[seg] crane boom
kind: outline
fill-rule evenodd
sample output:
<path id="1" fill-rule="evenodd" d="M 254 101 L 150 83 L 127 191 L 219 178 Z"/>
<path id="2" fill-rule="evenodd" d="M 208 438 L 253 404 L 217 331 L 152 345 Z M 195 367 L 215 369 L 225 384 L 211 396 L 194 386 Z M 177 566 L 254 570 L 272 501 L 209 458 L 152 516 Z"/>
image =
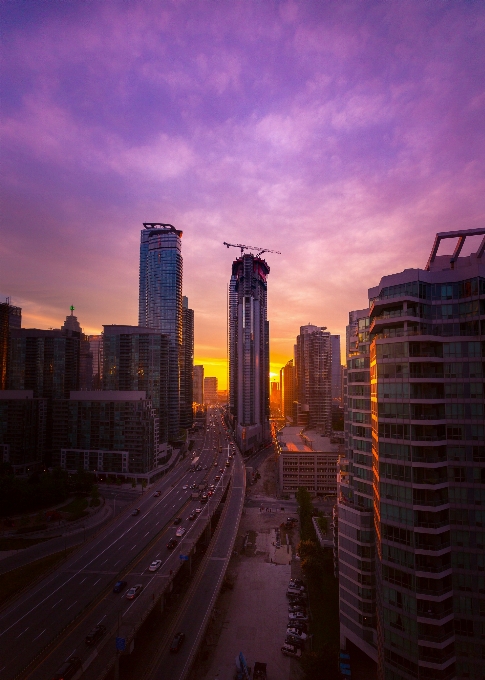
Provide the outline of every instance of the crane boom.
<path id="1" fill-rule="evenodd" d="M 256 258 L 266 252 L 278 254 L 281 254 L 281 252 L 264 248 L 253 246 L 246 245 L 242 244 L 235 244 L 224 242 L 223 243 L 227 248 L 231 247 L 235 247 L 240 248 L 242 257 L 244 250 L 253 250 L 257 251 Z"/>

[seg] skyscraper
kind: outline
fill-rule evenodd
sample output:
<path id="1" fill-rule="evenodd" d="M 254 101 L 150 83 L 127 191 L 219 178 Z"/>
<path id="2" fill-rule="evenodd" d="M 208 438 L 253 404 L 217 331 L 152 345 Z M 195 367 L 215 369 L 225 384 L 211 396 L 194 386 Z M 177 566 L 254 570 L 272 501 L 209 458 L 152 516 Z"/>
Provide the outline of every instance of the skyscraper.
<path id="1" fill-rule="evenodd" d="M 293 364 L 293 360 L 289 360 L 285 366 L 280 369 L 280 392 L 282 416 L 286 419 L 290 419 L 291 423 L 293 421 L 294 413 L 294 404 L 296 397 L 296 377 L 295 368 Z"/>
<path id="2" fill-rule="evenodd" d="M 484 384 L 485 348 L 483 321 L 485 306 L 485 229 L 438 233 L 426 269 L 410 269 L 382 278 L 378 286 L 369 290 L 370 390 L 371 403 L 373 516 L 375 533 L 376 613 L 376 644 L 379 680 L 450 680 L 483 677 L 483 646 L 485 606 L 485 513 L 485 441 Z M 371 536 L 360 530 L 348 544 L 356 567 L 362 571 L 364 550 L 372 556 Z M 467 236 L 484 236 L 476 252 L 460 258 L 460 253 Z M 459 239 L 452 255 L 436 255 L 441 241 L 452 238 Z M 369 469 L 369 459 L 363 465 L 354 457 L 353 474 Z M 348 604 L 358 591 L 349 587 L 346 599 Z M 343 503 L 339 503 L 339 531 L 342 525 Z M 370 459 L 365 450 L 361 458 Z"/>
<path id="3" fill-rule="evenodd" d="M 157 330 L 169 338 L 169 370 L 168 389 L 169 411 L 169 440 L 179 437 L 180 425 L 180 374 L 182 359 L 183 318 L 182 307 L 182 286 L 183 264 L 181 252 L 181 240 L 183 232 L 168 224 L 158 223 L 144 223 L 144 228 L 141 232 L 139 289 L 139 325 Z"/>
<path id="4" fill-rule="evenodd" d="M 332 335 L 330 336 L 331 342 L 331 383 L 332 399 L 341 399 L 341 378 L 340 335 Z"/>
<path id="5" fill-rule="evenodd" d="M 230 410 L 238 446 L 243 453 L 248 453 L 258 448 L 269 436 L 269 324 L 267 320 L 267 279 L 270 269 L 265 260 L 251 254 L 245 254 L 234 261 L 229 291 L 230 389 Z"/>
<path id="6" fill-rule="evenodd" d="M 214 405 L 218 403 L 218 381 L 217 377 L 204 377 L 204 404 L 209 405 Z"/>
<path id="7" fill-rule="evenodd" d="M 193 400 L 196 404 L 200 405 L 204 404 L 204 365 L 195 365 L 193 368 Z"/>
<path id="8" fill-rule="evenodd" d="M 182 312 L 183 318 L 182 347 L 180 381 L 180 427 L 186 429 L 192 427 L 193 421 L 193 381 L 194 339 L 194 311 L 188 307 L 188 299 L 185 295 L 183 298 L 183 308 Z"/>
<path id="9" fill-rule="evenodd" d="M 77 317 L 73 313 L 75 308 L 71 305 L 70 309 L 71 311 L 70 315 L 67 315 L 61 330 L 63 334 L 69 337 L 79 337 L 80 341 L 79 372 L 79 390 L 91 390 L 93 387 L 93 352 L 91 351 L 89 339 L 83 332 Z"/>
<path id="10" fill-rule="evenodd" d="M 331 337 L 324 327 L 319 327 L 309 324 L 300 328 L 300 333 L 297 338 L 296 349 L 296 358 L 297 397 L 299 404 L 299 413 L 302 420 L 301 424 L 307 424 L 310 428 L 319 430 L 329 437 L 332 431 L 331 422 Z M 302 421 L 305 415 L 305 422 Z"/>
<path id="11" fill-rule="evenodd" d="M 6 298 L 5 302 L 0 302 L 0 390 L 5 390 L 7 386 L 7 369 L 8 357 L 9 337 L 10 329 L 16 329 L 21 328 L 21 308 L 10 305 L 10 298 Z"/>

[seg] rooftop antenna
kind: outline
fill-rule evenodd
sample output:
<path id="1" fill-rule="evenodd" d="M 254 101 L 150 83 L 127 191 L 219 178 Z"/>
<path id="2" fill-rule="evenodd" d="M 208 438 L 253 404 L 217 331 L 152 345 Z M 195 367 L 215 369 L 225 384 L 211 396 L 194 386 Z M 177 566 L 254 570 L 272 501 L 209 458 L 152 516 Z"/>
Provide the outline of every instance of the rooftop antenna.
<path id="1" fill-rule="evenodd" d="M 75 308 L 72 304 L 70 307 L 71 312 L 71 316 L 73 316 L 73 312 L 75 309 Z"/>

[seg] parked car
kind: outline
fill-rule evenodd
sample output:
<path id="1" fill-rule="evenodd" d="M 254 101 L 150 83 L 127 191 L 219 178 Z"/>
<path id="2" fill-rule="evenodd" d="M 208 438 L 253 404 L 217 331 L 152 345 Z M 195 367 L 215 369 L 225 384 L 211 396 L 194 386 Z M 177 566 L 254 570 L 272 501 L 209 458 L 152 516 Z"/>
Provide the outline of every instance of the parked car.
<path id="1" fill-rule="evenodd" d="M 133 599 L 137 597 L 140 593 L 143 587 L 142 584 L 136 584 L 136 585 L 132 587 L 127 591 L 126 595 L 126 599 Z"/>
<path id="2" fill-rule="evenodd" d="M 176 517 L 174 520 L 173 524 L 176 525 L 180 524 L 182 522 L 182 518 L 180 517 Z"/>
<path id="3" fill-rule="evenodd" d="M 295 578 L 291 578 L 289 581 L 289 587 L 304 587 L 304 583 L 302 579 Z"/>
<path id="4" fill-rule="evenodd" d="M 291 612 L 306 612 L 306 608 L 302 605 L 298 604 L 299 605 L 290 604 L 288 607 L 288 611 Z"/>
<path id="5" fill-rule="evenodd" d="M 295 636 L 289 635 L 287 635 L 285 639 L 285 644 L 291 645 L 299 649 L 304 650 L 305 646 L 305 642 L 299 638 Z"/>
<path id="6" fill-rule="evenodd" d="M 176 536 L 178 537 L 182 537 L 186 532 L 186 529 L 183 527 L 179 527 L 176 532 Z"/>
<path id="7" fill-rule="evenodd" d="M 104 625 L 98 624 L 89 632 L 85 639 L 85 644 L 89 646 L 96 644 L 98 640 L 102 638 L 106 631 L 106 627 Z"/>
<path id="8" fill-rule="evenodd" d="M 140 514 L 140 510 L 141 509 L 137 508 L 136 509 L 132 511 L 131 515 L 134 516 L 136 516 Z"/>
<path id="9" fill-rule="evenodd" d="M 292 612 L 290 613 L 289 614 L 289 619 L 292 620 L 297 620 L 308 621 L 308 617 L 306 613 L 302 612 Z"/>
<path id="10" fill-rule="evenodd" d="M 117 582 L 116 582 L 113 588 L 113 593 L 117 594 L 123 591 L 127 584 L 127 581 L 121 580 Z"/>
<path id="11" fill-rule="evenodd" d="M 301 630 L 302 629 L 295 626 L 289 626 L 286 631 L 287 635 L 290 635 L 304 641 L 308 637 L 306 633 Z"/>
<path id="12" fill-rule="evenodd" d="M 185 634 L 182 632 L 178 632 L 175 636 L 170 647 L 170 652 L 174 653 L 178 652 L 183 643 L 185 638 Z"/>
<path id="13" fill-rule="evenodd" d="M 171 550 L 171 549 L 175 548 L 178 542 L 175 538 L 171 538 L 167 544 L 167 549 Z"/>
<path id="14" fill-rule="evenodd" d="M 157 571 L 160 567 L 162 563 L 162 560 L 158 559 L 156 560 L 154 560 L 150 565 L 148 569 L 148 571 L 153 572 Z"/>
<path id="15" fill-rule="evenodd" d="M 302 633 L 308 634 L 308 628 L 306 622 L 300 621 L 292 621 L 287 623 L 287 628 L 293 628 L 301 632 Z"/>
<path id="16" fill-rule="evenodd" d="M 53 675 L 53 680 L 69 680 L 76 674 L 78 670 L 82 668 L 82 663 L 80 657 L 73 656 L 64 662 L 57 672 Z"/>
<path id="17" fill-rule="evenodd" d="M 281 648 L 282 653 L 286 656 L 289 656 L 295 658 L 300 658 L 301 656 L 301 649 L 299 649 L 293 645 L 288 644 L 284 644 Z"/>

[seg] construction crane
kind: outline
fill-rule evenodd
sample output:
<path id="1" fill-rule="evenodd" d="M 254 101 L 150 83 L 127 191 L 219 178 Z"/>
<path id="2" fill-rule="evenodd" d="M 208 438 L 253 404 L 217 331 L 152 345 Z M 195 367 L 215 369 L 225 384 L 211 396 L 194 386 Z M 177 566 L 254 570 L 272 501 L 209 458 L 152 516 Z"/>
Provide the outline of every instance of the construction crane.
<path id="1" fill-rule="evenodd" d="M 263 249 L 259 247 L 251 246 L 240 244 L 234 244 L 223 242 L 223 243 L 227 248 L 231 247 L 235 247 L 240 248 L 241 252 L 241 256 L 243 256 L 245 250 L 251 250 L 258 251 L 255 257 L 260 257 L 262 254 L 267 252 L 277 254 L 281 254 L 281 252 L 273 250 L 267 249 Z"/>

